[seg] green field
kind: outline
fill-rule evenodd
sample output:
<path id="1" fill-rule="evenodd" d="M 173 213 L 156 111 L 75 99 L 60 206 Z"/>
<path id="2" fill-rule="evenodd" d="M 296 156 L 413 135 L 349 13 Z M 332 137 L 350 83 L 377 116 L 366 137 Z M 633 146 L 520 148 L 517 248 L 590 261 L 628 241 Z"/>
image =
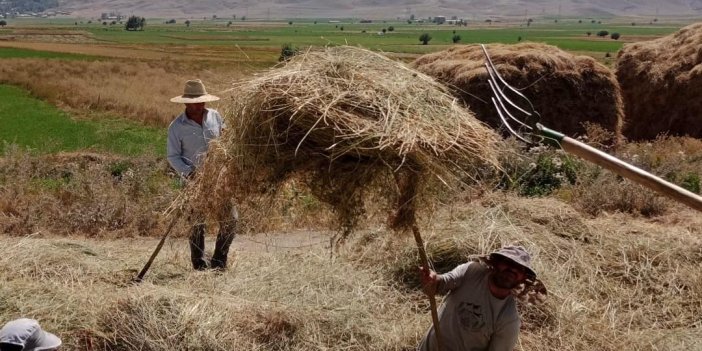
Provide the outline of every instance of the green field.
<path id="1" fill-rule="evenodd" d="M 286 43 L 301 47 L 310 46 L 341 45 L 358 45 L 375 50 L 396 52 L 422 53 L 440 49 L 453 44 L 452 39 L 454 35 L 460 35 L 462 44 L 481 43 L 515 43 L 521 40 L 547 43 L 572 51 L 612 52 L 618 50 L 626 40 L 627 36 L 647 36 L 654 37 L 668 34 L 678 30 L 680 26 L 645 26 L 590 24 L 549 24 L 526 26 L 494 27 L 459 27 L 446 25 L 394 23 L 372 23 L 368 24 L 354 23 L 306 23 L 255 25 L 243 24 L 239 22 L 229 27 L 224 24 L 213 22 L 197 24 L 187 27 L 182 24 L 149 26 L 145 31 L 127 32 L 120 27 L 100 28 L 87 28 L 97 39 L 122 44 L 193 45 L 222 46 L 238 45 L 243 47 L 250 46 L 279 47 Z M 601 30 L 621 33 L 621 39 L 597 38 L 595 34 Z M 421 44 L 418 39 L 421 34 L 427 32 L 433 37 L 427 46 Z M 381 34 L 383 29 L 387 29 L 392 26 L 394 30 Z M 585 34 L 591 31 L 591 37 Z"/>
<path id="2" fill-rule="evenodd" d="M 209 20 L 193 20 L 188 28 L 180 18 L 176 24 L 165 24 L 163 19 L 148 19 L 145 31 L 125 31 L 122 24 L 104 25 L 98 22 L 76 24 L 67 20 L 47 21 L 44 26 L 39 26 L 37 20 L 16 23 L 14 28 L 20 28 L 24 25 L 32 29 L 51 28 L 88 32 L 95 39 L 103 43 L 170 46 L 179 47 L 185 46 L 242 47 L 259 47 L 278 48 L 285 44 L 291 44 L 298 47 L 338 45 L 357 45 L 375 50 L 393 52 L 422 53 L 440 50 L 453 44 L 452 37 L 459 34 L 462 44 L 481 43 L 515 43 L 521 40 L 548 43 L 570 51 L 593 52 L 616 52 L 626 42 L 662 36 L 676 31 L 690 22 L 640 23 L 633 25 L 627 20 L 612 21 L 605 23 L 578 23 L 577 19 L 562 20 L 557 23 L 550 19 L 538 19 L 529 26 L 517 23 L 495 23 L 489 26 L 484 22 L 475 21 L 464 27 L 395 21 L 365 23 L 349 20 L 342 20 L 338 23 L 323 21 L 304 20 L 287 22 L 283 21 L 254 22 L 235 20 L 229 25 L 229 19 Z M 595 34 L 601 30 L 620 33 L 621 39 L 598 38 Z M 428 33 L 433 37 L 428 45 L 421 45 L 418 39 L 422 33 Z M 13 27 L 9 26 L 4 32 L 10 32 Z M 382 29 L 389 30 L 382 35 Z"/>
<path id="3" fill-rule="evenodd" d="M 148 153 L 165 154 L 165 145 L 166 131 L 162 129 L 145 127 L 133 122 L 114 118 L 105 118 L 98 120 L 74 120 L 66 113 L 49 104 L 31 97 L 26 91 L 12 86 L 0 85 L 0 125 L 0 152 L 9 144 L 14 144 L 31 149 L 36 152 L 47 153 L 62 151 L 88 150 L 101 151 L 125 155 L 138 155 Z"/>

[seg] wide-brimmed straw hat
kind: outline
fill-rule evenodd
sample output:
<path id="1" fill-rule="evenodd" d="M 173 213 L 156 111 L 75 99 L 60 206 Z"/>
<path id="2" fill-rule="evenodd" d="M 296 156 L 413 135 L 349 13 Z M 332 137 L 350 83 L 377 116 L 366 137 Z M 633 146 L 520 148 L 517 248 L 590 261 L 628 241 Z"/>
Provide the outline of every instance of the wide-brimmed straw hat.
<path id="1" fill-rule="evenodd" d="M 531 262 L 531 258 L 529 254 L 524 247 L 520 246 L 513 246 L 505 246 L 489 254 L 488 257 L 492 259 L 498 257 L 505 258 L 523 267 L 527 270 L 527 274 L 531 279 L 535 279 L 537 275 L 532 266 Z"/>
<path id="2" fill-rule="evenodd" d="M 0 331 L 0 343 L 21 346 L 23 351 L 33 351 L 52 350 L 58 348 L 62 343 L 60 338 L 53 334 L 43 331 L 37 321 L 32 319 L 22 318 L 8 322 Z"/>
<path id="3" fill-rule="evenodd" d="M 210 102 L 219 100 L 219 97 L 212 95 L 208 94 L 202 81 L 198 79 L 194 80 L 188 80 L 185 84 L 184 91 L 183 95 L 177 96 L 170 99 L 171 102 L 180 103 L 197 103 Z"/>

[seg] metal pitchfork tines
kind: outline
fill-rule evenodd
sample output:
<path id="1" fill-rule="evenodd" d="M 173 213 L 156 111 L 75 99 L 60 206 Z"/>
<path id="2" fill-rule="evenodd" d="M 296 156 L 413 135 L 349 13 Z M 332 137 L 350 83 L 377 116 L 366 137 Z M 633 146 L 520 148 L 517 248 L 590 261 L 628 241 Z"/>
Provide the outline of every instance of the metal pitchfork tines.
<path id="1" fill-rule="evenodd" d="M 548 140 L 559 145 L 563 150 L 589 161 L 672 199 L 683 203 L 697 210 L 702 212 L 702 197 L 612 156 L 554 130 L 548 129 L 539 123 L 534 123 L 540 116 L 526 96 L 508 84 L 498 72 L 495 65 L 489 55 L 485 45 L 481 45 L 486 58 L 485 66 L 490 77 L 488 81 L 493 93 L 492 101 L 503 124 L 508 131 L 518 139 L 530 145 L 541 144 Z M 531 125 L 523 121 L 534 121 Z M 515 125 L 519 131 L 515 130 Z M 524 130 L 523 134 L 519 132 Z"/>

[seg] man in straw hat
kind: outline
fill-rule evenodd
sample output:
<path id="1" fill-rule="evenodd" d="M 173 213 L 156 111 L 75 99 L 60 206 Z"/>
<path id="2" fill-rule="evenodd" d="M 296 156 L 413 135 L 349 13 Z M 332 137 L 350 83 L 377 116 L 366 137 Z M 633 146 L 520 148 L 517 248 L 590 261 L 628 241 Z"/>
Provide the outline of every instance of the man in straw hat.
<path id="1" fill-rule="evenodd" d="M 56 335 L 43 331 L 38 322 L 32 319 L 22 318 L 7 322 L 0 331 L 0 351 L 47 351 L 58 350 L 62 343 L 60 339 Z"/>
<path id="2" fill-rule="evenodd" d="M 185 111 L 175 118 L 169 127 L 167 145 L 167 157 L 168 161 L 175 171 L 184 179 L 191 178 L 196 169 L 204 159 L 210 141 L 219 137 L 225 125 L 220 114 L 214 109 L 205 108 L 205 103 L 219 100 L 219 97 L 208 94 L 203 83 L 198 79 L 186 81 L 183 95 L 174 97 L 169 101 L 185 104 Z M 205 258 L 205 232 L 204 215 L 197 213 L 196 224 L 192 226 L 190 238 L 191 259 L 194 270 L 203 270 L 207 268 L 220 269 L 226 269 L 228 251 L 234 237 L 237 218 L 236 210 L 232 208 L 230 211 L 223 211 L 232 214 L 232 219 L 219 222 L 220 228 L 211 262 Z"/>
<path id="3" fill-rule="evenodd" d="M 506 246 L 481 258 L 480 262 L 471 262 L 459 265 L 451 271 L 440 275 L 433 271 L 420 268 L 420 276 L 424 290 L 427 294 L 448 293 L 439 315 L 442 351 L 476 350 L 504 351 L 513 350 L 519 334 L 520 322 L 515 299 L 516 290 L 521 290 L 524 294 L 536 281 L 536 274 L 532 268 L 530 256 L 522 246 Z M 422 351 L 437 350 L 436 337 L 432 326 L 420 344 L 418 349 Z"/>

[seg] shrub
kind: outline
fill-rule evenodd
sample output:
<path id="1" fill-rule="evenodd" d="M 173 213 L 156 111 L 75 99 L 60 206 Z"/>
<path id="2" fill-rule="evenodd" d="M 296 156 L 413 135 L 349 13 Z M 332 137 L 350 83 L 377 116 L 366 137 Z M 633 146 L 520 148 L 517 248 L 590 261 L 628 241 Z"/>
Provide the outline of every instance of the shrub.
<path id="1" fill-rule="evenodd" d="M 578 171 L 583 167 L 582 161 L 565 153 L 561 150 L 542 147 L 533 148 L 527 151 L 521 150 L 514 144 L 510 152 L 505 152 L 501 161 L 501 166 L 503 173 L 497 185 L 498 189 L 515 190 L 522 196 L 543 196 L 548 195 L 562 186 L 568 184 L 576 184 Z"/>
<path id="2" fill-rule="evenodd" d="M 700 194 L 700 177 L 698 174 L 694 173 L 688 173 L 683 179 L 680 185 L 682 187 L 694 193 Z"/>
<path id="3" fill-rule="evenodd" d="M 609 33 L 609 32 L 605 30 L 602 30 L 597 32 L 597 36 L 602 37 L 606 37 Z"/>
<path id="4" fill-rule="evenodd" d="M 527 196 L 541 196 L 548 195 L 565 184 L 573 184 L 576 182 L 578 169 L 581 168 L 581 162 L 573 157 L 562 155 L 554 155 L 549 153 L 539 155 L 531 171 L 521 178 L 518 186 L 520 195 Z"/>
<path id="5" fill-rule="evenodd" d="M 460 42 L 461 38 L 460 35 L 456 34 L 455 33 L 452 37 L 452 41 L 454 44 Z"/>
<path id="6" fill-rule="evenodd" d="M 390 26 L 386 29 L 390 32 L 394 31 L 394 27 L 392 26 Z"/>
<path id="7" fill-rule="evenodd" d="M 668 207 L 668 201 L 651 191 L 607 171 L 596 169 L 592 165 L 590 175 L 580 178 L 594 178 L 587 182 L 574 187 L 573 199 L 577 207 L 588 214 L 596 216 L 604 212 L 622 212 L 642 215 L 646 217 L 652 217 L 664 214 Z"/>
<path id="8" fill-rule="evenodd" d="M 610 35 L 611 39 L 618 40 L 620 38 L 620 34 L 616 32 Z"/>
<path id="9" fill-rule="evenodd" d="M 278 61 L 285 61 L 293 57 L 298 51 L 299 50 L 292 45 L 292 44 L 287 43 L 282 46 L 280 55 Z"/>
<path id="10" fill-rule="evenodd" d="M 423 45 L 427 45 L 428 43 L 432 38 L 428 33 L 424 33 L 420 35 L 419 40 L 420 41 L 421 41 Z"/>
<path id="11" fill-rule="evenodd" d="M 144 17 L 132 16 L 130 16 L 126 24 L 125 25 L 125 29 L 129 31 L 139 30 L 143 30 L 145 26 L 146 20 Z"/>

